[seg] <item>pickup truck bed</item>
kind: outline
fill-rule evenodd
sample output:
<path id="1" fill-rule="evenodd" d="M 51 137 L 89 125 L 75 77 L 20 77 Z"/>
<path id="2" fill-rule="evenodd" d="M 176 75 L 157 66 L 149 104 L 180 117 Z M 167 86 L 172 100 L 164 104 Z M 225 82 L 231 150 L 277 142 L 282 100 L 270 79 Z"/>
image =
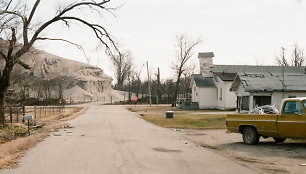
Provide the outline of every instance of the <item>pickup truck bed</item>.
<path id="1" fill-rule="evenodd" d="M 263 135 L 270 136 L 272 137 L 277 136 L 277 119 L 279 115 L 275 114 L 258 114 L 254 115 L 248 114 L 227 114 L 226 125 L 229 133 L 230 132 L 237 133 L 241 133 L 246 126 L 250 126 L 256 128 L 258 134 Z"/>
<path id="2" fill-rule="evenodd" d="M 306 139 L 306 97 L 301 98 L 292 98 L 284 99 L 282 102 L 280 112 L 281 110 L 281 114 L 228 114 L 226 120 L 226 126 L 228 130 L 227 132 L 237 133 L 241 133 L 243 139 L 246 144 L 254 144 L 258 143 L 260 136 L 265 138 L 269 137 L 273 137 L 276 142 L 284 142 L 288 138 Z"/>

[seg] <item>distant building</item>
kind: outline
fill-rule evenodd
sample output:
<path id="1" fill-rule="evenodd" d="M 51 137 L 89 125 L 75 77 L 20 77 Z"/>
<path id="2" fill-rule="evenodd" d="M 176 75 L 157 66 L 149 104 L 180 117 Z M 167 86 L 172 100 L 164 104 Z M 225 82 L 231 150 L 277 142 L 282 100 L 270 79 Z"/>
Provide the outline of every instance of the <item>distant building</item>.
<path id="1" fill-rule="evenodd" d="M 216 109 L 227 110 L 231 109 L 246 110 L 252 109 L 255 105 L 274 104 L 279 105 L 280 101 L 283 97 L 306 96 L 306 88 L 305 67 L 288 67 L 274 66 L 260 66 L 238 65 L 213 65 L 213 59 L 214 55 L 211 51 L 207 53 L 199 53 L 198 58 L 199 58 L 201 74 L 193 74 L 191 83 L 192 89 L 192 102 L 197 102 L 199 106 L 199 109 Z M 282 72 L 284 72 L 285 85 L 284 91 L 282 87 Z M 270 92 L 273 91 L 274 95 Z"/>

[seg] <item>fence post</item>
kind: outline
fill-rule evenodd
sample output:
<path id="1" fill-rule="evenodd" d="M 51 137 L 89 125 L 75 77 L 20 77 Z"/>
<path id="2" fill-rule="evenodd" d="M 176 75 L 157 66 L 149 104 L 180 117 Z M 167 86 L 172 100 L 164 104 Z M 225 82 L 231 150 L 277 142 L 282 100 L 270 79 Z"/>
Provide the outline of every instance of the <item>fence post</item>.
<path id="1" fill-rule="evenodd" d="M 47 114 L 47 107 L 45 105 L 44 109 L 45 107 L 45 118 Z"/>
<path id="2" fill-rule="evenodd" d="M 16 115 L 17 115 L 16 120 L 17 124 L 19 121 L 19 108 L 17 108 Z"/>
<path id="3" fill-rule="evenodd" d="M 25 106 L 22 107 L 23 111 L 23 116 L 25 116 Z"/>
<path id="4" fill-rule="evenodd" d="M 34 107 L 34 117 L 36 120 L 36 104 Z"/>
<path id="5" fill-rule="evenodd" d="M 12 107 L 10 105 L 9 109 L 10 119 L 11 126 L 13 122 L 12 113 Z"/>
<path id="6" fill-rule="evenodd" d="M 42 111 L 42 106 L 39 107 L 40 113 L 40 117 L 41 119 Z"/>

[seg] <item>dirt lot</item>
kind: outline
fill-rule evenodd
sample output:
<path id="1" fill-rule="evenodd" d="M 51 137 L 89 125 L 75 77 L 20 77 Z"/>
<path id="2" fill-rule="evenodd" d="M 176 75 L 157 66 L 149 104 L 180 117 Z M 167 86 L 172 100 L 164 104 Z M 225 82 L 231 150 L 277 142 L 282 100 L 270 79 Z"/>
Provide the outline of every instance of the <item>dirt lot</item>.
<path id="1" fill-rule="evenodd" d="M 221 154 L 227 156 L 231 160 L 235 160 L 242 164 L 254 169 L 261 173 L 294 173 L 298 174 L 305 173 L 306 169 L 306 166 L 300 166 L 306 163 L 306 140 L 288 140 L 280 144 L 276 144 L 272 138 L 265 139 L 261 138 L 259 145 L 245 145 L 242 141 L 241 134 L 227 134 L 225 129 L 223 130 L 191 130 L 183 129 L 179 130 L 175 129 L 184 136 L 184 137 L 205 147 L 210 148 L 216 151 Z"/>
<path id="2" fill-rule="evenodd" d="M 272 138 L 265 139 L 261 138 L 259 145 L 245 145 L 242 140 L 241 134 L 227 134 L 225 129 L 220 129 L 220 123 L 214 124 L 218 129 L 205 129 L 206 125 L 201 125 L 202 129 L 181 129 L 182 124 L 174 119 L 172 125 L 168 122 L 172 120 L 155 117 L 161 114 L 164 114 L 166 110 L 174 110 L 173 108 L 165 106 L 161 107 L 154 107 L 150 108 L 145 106 L 138 106 L 136 107 L 130 107 L 129 110 L 139 113 L 142 119 L 163 127 L 168 127 L 171 125 L 172 129 L 180 134 L 184 137 L 204 147 L 209 148 L 229 158 L 229 160 L 234 160 L 259 172 L 260 173 L 293 173 L 295 174 L 306 173 L 306 140 L 288 140 L 284 143 L 276 144 Z M 214 111 L 203 111 L 175 111 L 176 114 L 186 117 L 195 121 L 200 119 L 196 119 L 199 115 L 206 114 L 210 115 L 211 118 L 213 113 L 217 117 L 221 117 L 227 112 L 218 113 Z M 176 123 L 180 126 L 175 126 Z M 225 125 L 225 118 L 223 121 Z M 196 117 L 192 118 L 192 116 Z"/>

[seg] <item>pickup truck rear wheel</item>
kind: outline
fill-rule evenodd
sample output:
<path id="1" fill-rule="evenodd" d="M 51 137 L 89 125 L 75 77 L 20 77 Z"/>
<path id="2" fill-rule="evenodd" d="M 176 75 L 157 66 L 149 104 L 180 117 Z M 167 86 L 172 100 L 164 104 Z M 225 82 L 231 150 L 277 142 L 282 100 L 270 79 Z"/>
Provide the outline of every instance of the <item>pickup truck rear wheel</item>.
<path id="1" fill-rule="evenodd" d="M 281 143 L 285 141 L 287 139 L 285 138 L 279 138 L 273 137 L 273 139 L 274 139 L 276 143 Z"/>
<path id="2" fill-rule="evenodd" d="M 260 136 L 258 134 L 255 128 L 251 127 L 247 127 L 243 129 L 242 134 L 243 141 L 248 145 L 250 145 L 257 144 L 259 141 Z"/>

